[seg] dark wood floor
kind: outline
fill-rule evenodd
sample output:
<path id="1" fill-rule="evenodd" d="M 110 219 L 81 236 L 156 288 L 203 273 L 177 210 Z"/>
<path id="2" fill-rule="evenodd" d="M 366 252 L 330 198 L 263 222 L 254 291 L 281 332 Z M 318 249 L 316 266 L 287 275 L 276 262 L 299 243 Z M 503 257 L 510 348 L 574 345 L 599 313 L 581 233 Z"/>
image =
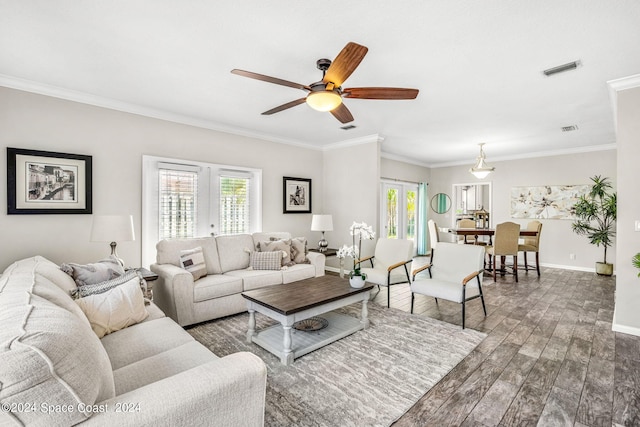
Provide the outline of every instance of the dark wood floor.
<path id="1" fill-rule="evenodd" d="M 501 278 L 494 284 L 492 278 L 486 276 L 483 282 L 488 316 L 483 316 L 479 299 L 469 302 L 467 310 L 467 327 L 486 332 L 488 337 L 456 367 L 415 404 L 394 426 L 502 426 L 525 425 L 554 426 L 583 426 L 640 425 L 640 337 L 611 332 L 614 303 L 615 279 L 600 277 L 592 273 L 543 268 L 541 278 L 534 272 L 520 272 L 520 281 L 516 284 L 511 276 Z M 461 305 L 417 295 L 415 313 L 461 325 Z M 408 284 L 391 287 L 391 307 L 409 311 L 411 295 Z M 386 306 L 387 292 L 384 287 L 373 301 Z"/>

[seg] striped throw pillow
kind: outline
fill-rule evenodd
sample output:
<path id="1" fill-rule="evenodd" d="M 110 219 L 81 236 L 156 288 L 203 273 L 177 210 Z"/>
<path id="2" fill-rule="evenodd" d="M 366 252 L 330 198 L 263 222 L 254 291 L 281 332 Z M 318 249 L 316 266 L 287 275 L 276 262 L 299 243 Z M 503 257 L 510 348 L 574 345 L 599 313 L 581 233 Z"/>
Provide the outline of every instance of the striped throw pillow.
<path id="1" fill-rule="evenodd" d="M 184 250 L 180 251 L 180 261 L 182 268 L 190 272 L 193 276 L 194 281 L 199 279 L 207 275 L 207 270 L 204 258 L 203 251 L 201 247 L 197 247 L 189 250 Z"/>

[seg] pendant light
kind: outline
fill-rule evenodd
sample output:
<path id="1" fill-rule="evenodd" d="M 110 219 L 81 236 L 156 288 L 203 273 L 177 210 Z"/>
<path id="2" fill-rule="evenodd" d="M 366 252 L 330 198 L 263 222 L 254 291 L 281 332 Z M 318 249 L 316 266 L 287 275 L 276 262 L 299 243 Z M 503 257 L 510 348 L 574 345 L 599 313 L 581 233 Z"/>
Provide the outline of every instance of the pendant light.
<path id="1" fill-rule="evenodd" d="M 485 155 L 482 147 L 483 147 L 484 143 L 480 143 L 480 154 L 477 158 L 477 162 L 473 167 L 468 170 L 479 179 L 482 179 L 489 175 L 491 172 L 495 170 L 495 167 L 488 166 L 485 162 Z"/>

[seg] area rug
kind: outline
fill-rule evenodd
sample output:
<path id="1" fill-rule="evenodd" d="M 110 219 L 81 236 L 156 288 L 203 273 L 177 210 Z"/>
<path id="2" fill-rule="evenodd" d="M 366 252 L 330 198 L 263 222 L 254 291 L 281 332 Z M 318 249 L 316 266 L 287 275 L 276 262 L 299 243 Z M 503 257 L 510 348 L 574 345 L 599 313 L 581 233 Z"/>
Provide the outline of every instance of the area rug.
<path id="1" fill-rule="evenodd" d="M 395 309 L 388 309 L 374 303 L 369 303 L 370 327 L 299 358 L 290 366 L 283 366 L 278 358 L 255 344 L 247 344 L 245 339 L 249 317 L 246 313 L 198 325 L 187 330 L 193 337 L 220 357 L 240 351 L 249 351 L 260 357 L 268 366 L 265 417 L 265 426 L 388 426 L 398 419 L 434 385 L 473 350 L 485 338 L 486 334 L 419 315 L 414 315 Z M 256 312 L 256 321 L 258 329 L 274 324 L 273 320 Z M 337 311 L 358 317 L 360 313 L 360 306 L 352 305 Z M 296 331 L 294 335 L 314 332 Z"/>

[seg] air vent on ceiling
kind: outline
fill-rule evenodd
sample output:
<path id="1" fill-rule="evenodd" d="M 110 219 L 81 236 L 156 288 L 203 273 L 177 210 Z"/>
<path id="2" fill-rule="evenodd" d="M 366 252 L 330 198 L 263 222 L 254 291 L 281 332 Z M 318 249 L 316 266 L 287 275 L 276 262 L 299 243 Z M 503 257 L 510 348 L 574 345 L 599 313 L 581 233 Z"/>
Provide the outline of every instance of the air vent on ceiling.
<path id="1" fill-rule="evenodd" d="M 580 64 L 580 61 L 574 61 L 569 63 L 568 63 L 544 70 L 543 72 L 546 76 L 550 76 L 559 73 L 567 71 L 576 69 Z"/>
<path id="2" fill-rule="evenodd" d="M 576 125 L 569 125 L 571 126 L 566 126 L 561 128 L 563 132 L 567 132 L 574 131 L 578 129 L 578 126 Z"/>
<path id="3" fill-rule="evenodd" d="M 354 125 L 348 125 L 340 127 L 340 129 L 345 130 L 350 130 L 356 128 L 356 126 Z"/>

